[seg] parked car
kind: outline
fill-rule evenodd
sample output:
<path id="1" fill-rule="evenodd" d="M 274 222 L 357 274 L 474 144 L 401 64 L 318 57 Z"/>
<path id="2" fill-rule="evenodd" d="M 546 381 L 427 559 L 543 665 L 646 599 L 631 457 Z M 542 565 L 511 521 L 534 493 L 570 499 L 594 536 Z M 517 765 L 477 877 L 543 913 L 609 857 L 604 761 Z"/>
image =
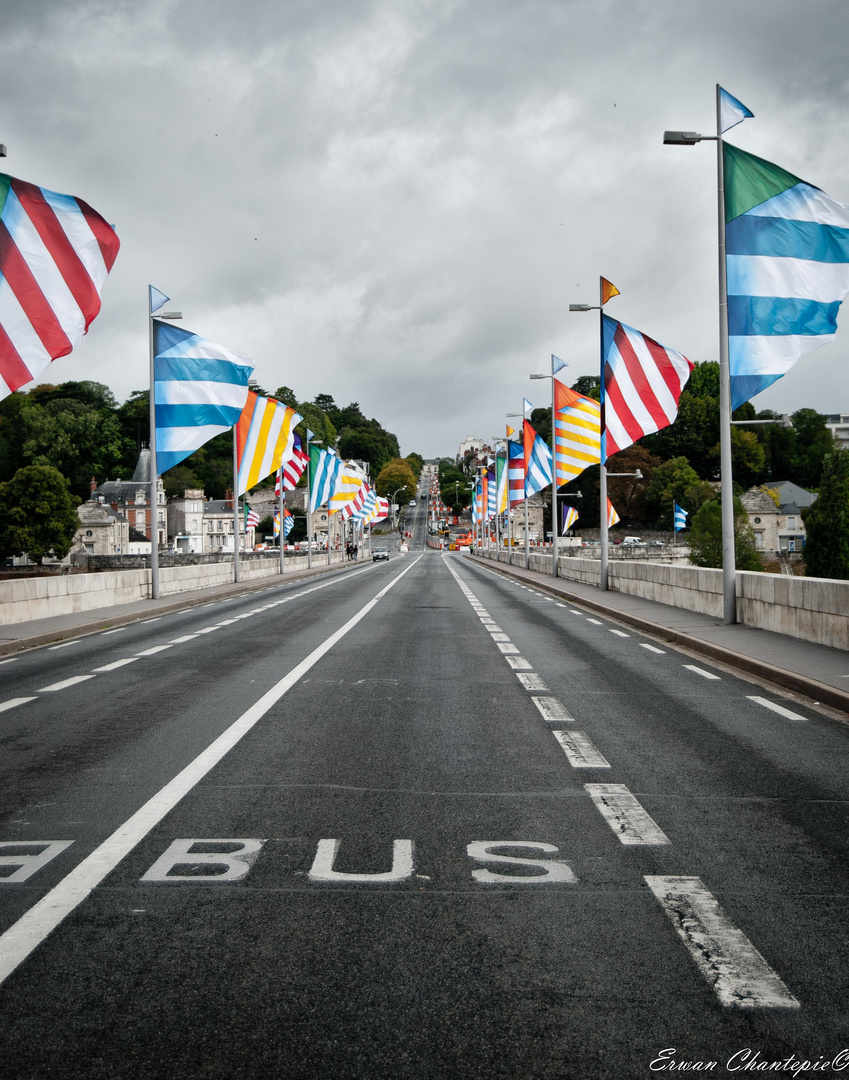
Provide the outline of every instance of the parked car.
<path id="1" fill-rule="evenodd" d="M 384 560 L 388 561 L 389 557 L 389 548 L 380 546 L 373 548 L 372 555 L 374 561 Z"/>
<path id="2" fill-rule="evenodd" d="M 416 503 L 415 499 L 411 499 L 408 505 L 412 507 L 416 507 Z"/>

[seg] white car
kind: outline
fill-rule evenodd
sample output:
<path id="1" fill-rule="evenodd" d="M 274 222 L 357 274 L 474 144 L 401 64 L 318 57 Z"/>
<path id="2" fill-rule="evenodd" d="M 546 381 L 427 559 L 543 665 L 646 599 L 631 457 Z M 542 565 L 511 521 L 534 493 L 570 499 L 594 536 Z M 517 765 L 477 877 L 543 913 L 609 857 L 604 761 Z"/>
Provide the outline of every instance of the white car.
<path id="1" fill-rule="evenodd" d="M 410 501 L 408 505 L 412 507 L 416 507 L 416 503 L 415 499 L 414 499 Z"/>

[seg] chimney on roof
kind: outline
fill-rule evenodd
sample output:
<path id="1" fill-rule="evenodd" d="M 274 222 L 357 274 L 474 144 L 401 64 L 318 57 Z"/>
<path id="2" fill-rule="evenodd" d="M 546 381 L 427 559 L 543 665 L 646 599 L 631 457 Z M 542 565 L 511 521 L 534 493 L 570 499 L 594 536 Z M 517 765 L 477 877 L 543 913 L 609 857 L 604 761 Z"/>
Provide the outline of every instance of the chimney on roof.
<path id="1" fill-rule="evenodd" d="M 93 475 L 90 481 L 90 493 L 93 494 L 97 488 L 97 484 L 96 480 Z"/>

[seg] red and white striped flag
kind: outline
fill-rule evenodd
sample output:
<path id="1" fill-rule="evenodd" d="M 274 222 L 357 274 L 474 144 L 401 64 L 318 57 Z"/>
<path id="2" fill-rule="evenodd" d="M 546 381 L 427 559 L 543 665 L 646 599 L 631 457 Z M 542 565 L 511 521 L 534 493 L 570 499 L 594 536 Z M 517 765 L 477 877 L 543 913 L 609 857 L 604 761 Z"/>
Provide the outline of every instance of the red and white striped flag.
<path id="1" fill-rule="evenodd" d="M 79 344 L 101 307 L 100 292 L 121 246 L 114 230 L 86 203 L 0 173 L 0 399 L 32 380 L 57 358 L 68 354 Z"/>
<path id="2" fill-rule="evenodd" d="M 607 527 L 610 528 L 615 524 L 620 521 L 620 518 L 609 498 L 607 499 Z"/>
<path id="3" fill-rule="evenodd" d="M 603 325 L 604 376 L 602 392 L 603 416 L 601 462 L 641 438 L 673 423 L 677 415 L 679 398 L 694 366 L 686 357 L 674 350 L 661 345 L 633 328 L 604 316 Z"/>
<path id="4" fill-rule="evenodd" d="M 304 471 L 309 464 L 309 455 L 304 452 L 300 443 L 299 435 L 295 435 L 295 444 L 291 454 L 282 464 L 283 484 L 285 490 L 294 490 Z"/>
<path id="5" fill-rule="evenodd" d="M 517 442 L 510 440 L 508 444 L 508 478 L 509 504 L 510 508 L 523 502 L 525 498 L 525 485 L 526 471 L 524 446 L 522 442 Z"/>

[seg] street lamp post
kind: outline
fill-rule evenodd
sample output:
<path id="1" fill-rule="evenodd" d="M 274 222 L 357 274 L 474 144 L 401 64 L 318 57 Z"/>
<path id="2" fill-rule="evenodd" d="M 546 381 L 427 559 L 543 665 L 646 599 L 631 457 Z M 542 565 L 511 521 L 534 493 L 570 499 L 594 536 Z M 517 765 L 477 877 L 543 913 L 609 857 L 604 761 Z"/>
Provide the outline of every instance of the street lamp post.
<path id="1" fill-rule="evenodd" d="M 608 560 L 609 550 L 607 528 L 607 478 L 604 427 L 605 423 L 604 400 L 604 304 L 605 300 L 604 289 L 605 279 L 600 277 L 599 288 L 599 305 L 577 304 L 569 304 L 569 312 L 585 312 L 593 310 L 599 310 L 600 381 L 601 399 L 601 453 L 599 481 L 600 515 L 600 588 L 604 591 L 608 591 Z"/>
<path id="2" fill-rule="evenodd" d="M 510 495 L 510 479 L 509 475 L 510 465 L 510 457 L 509 440 L 508 438 L 507 453 L 507 457 L 505 465 L 508 471 L 507 484 L 507 539 L 508 555 L 507 559 L 508 565 L 512 565 L 513 544 L 512 529 L 512 505 Z M 522 417 L 524 420 L 524 413 L 516 414 L 506 414 L 507 419 Z M 527 517 L 526 519 L 526 534 L 527 532 Z"/>
<path id="3" fill-rule="evenodd" d="M 550 375 L 536 374 L 529 375 L 532 380 L 551 379 L 552 394 L 551 419 L 552 428 L 551 435 L 552 465 L 552 576 L 558 577 L 558 559 L 559 555 L 558 548 L 558 486 L 556 452 L 556 436 L 555 432 L 556 420 L 556 404 L 554 364 L 555 356 L 551 355 L 552 372 Z"/>
<path id="4" fill-rule="evenodd" d="M 149 402 L 149 418 L 150 436 L 149 440 L 151 477 L 150 481 L 151 533 L 151 595 L 154 600 L 160 597 L 158 545 L 157 463 L 156 442 L 154 325 L 151 285 L 149 286 L 149 377 L 150 381 Z M 182 320 L 182 312 L 172 311 L 156 313 L 156 319 L 165 320 Z"/>
<path id="5" fill-rule="evenodd" d="M 721 87 L 716 85 L 716 136 L 707 136 L 691 131 L 665 131 L 663 141 L 665 145 L 691 146 L 702 141 L 715 141 L 717 145 L 718 252 L 719 306 L 720 437 L 721 499 L 723 566 L 723 600 L 724 622 L 727 626 L 736 623 L 736 567 L 731 446 L 731 407 L 725 242 L 724 181 L 723 145 L 721 121 Z"/>

